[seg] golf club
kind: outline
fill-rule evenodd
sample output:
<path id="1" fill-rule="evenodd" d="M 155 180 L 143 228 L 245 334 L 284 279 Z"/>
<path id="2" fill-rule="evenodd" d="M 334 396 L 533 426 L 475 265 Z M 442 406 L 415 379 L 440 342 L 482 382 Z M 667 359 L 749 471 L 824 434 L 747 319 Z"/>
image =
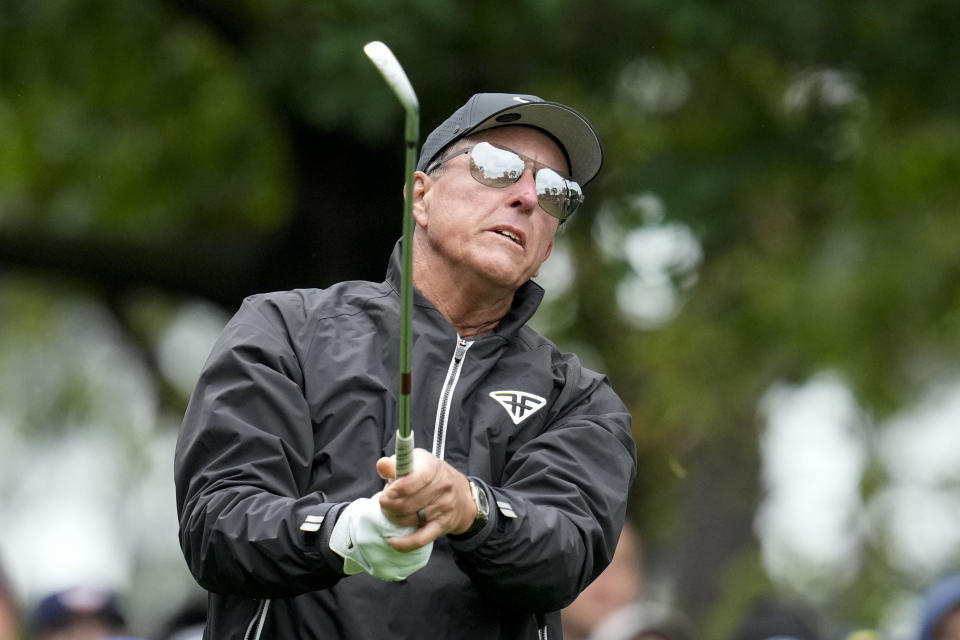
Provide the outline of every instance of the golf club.
<path id="1" fill-rule="evenodd" d="M 412 470 L 414 442 L 410 414 L 410 396 L 412 388 L 411 363 L 412 302 L 413 296 L 412 273 L 412 246 L 413 226 L 412 207 L 413 177 L 417 160 L 417 148 L 419 140 L 419 102 L 402 67 L 390 49 L 381 41 L 372 41 L 364 46 L 364 52 L 377 68 L 400 102 L 405 111 L 405 193 L 402 229 L 402 253 L 399 367 L 399 415 L 396 445 L 396 478 L 407 475 Z"/>

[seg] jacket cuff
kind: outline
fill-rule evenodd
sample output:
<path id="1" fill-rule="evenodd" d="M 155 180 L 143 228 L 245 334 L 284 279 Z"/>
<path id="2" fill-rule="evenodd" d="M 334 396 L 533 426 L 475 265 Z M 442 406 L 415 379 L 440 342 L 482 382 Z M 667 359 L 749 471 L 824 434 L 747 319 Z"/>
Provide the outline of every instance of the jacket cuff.
<path id="1" fill-rule="evenodd" d="M 344 567 L 344 559 L 330 549 L 329 543 L 332 532 L 340 513 L 349 504 L 349 502 L 333 504 L 322 517 L 308 516 L 301 526 L 305 547 L 311 554 L 319 557 L 327 569 L 341 576 L 345 576 Z"/>
<path id="2" fill-rule="evenodd" d="M 447 538 L 455 551 L 464 552 L 472 551 L 481 545 L 491 534 L 496 528 L 498 513 L 495 501 L 495 497 L 487 484 L 479 478 L 471 476 L 468 478 L 487 494 L 487 502 L 491 506 L 488 513 L 487 521 L 477 531 L 469 531 L 463 534 L 447 534 Z"/>

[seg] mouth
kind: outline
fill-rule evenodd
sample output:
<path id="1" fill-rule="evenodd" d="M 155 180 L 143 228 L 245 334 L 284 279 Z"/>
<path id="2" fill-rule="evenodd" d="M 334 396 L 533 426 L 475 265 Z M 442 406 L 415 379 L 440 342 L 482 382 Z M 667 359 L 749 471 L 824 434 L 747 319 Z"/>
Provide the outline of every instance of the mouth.
<path id="1" fill-rule="evenodd" d="M 523 248 L 524 244 L 524 238 L 521 232 L 513 229 L 505 228 L 497 228 L 489 230 L 492 232 L 508 239 L 518 246 Z"/>

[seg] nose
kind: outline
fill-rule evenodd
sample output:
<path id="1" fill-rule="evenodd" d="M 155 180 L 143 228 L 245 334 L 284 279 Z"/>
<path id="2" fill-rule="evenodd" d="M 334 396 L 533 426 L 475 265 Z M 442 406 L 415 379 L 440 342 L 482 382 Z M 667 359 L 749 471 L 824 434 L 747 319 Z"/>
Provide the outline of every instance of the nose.
<path id="1" fill-rule="evenodd" d="M 538 202 L 534 172 L 532 168 L 527 167 L 524 171 L 517 183 L 513 184 L 512 191 L 513 199 L 511 203 L 512 207 L 520 209 L 525 212 L 533 211 L 538 206 Z"/>

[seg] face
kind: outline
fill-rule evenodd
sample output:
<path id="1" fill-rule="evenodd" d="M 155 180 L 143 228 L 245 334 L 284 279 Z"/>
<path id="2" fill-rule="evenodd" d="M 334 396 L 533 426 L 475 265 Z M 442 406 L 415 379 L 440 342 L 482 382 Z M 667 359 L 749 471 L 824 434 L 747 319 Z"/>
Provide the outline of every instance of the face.
<path id="1" fill-rule="evenodd" d="M 956 605 L 946 614 L 941 619 L 938 623 L 934 632 L 934 636 L 935 640 L 960 640 L 960 605 Z"/>
<path id="2" fill-rule="evenodd" d="M 535 275 L 552 250 L 553 240 L 559 222 L 539 207 L 532 167 L 528 165 L 519 181 L 502 189 L 489 187 L 479 183 L 470 175 L 468 154 L 448 160 L 439 174 L 432 177 L 418 171 L 415 179 L 413 209 L 418 233 L 423 241 L 418 243 L 418 250 L 426 250 L 459 277 L 474 277 L 491 286 L 514 290 Z M 515 151 L 566 175 L 567 165 L 562 149 L 545 133 L 529 127 L 508 126 L 486 131 L 456 144 L 454 150 L 477 142 L 486 141 Z"/>
<path id="3" fill-rule="evenodd" d="M 615 611 L 639 599 L 643 591 L 639 542 L 632 526 L 626 525 L 622 531 L 612 561 L 607 567 L 562 613 L 563 627 L 573 635 L 586 635 Z"/>
<path id="4" fill-rule="evenodd" d="M 94 618 L 86 619 L 81 618 L 71 623 L 67 628 L 51 632 L 43 635 L 39 640 L 97 640 L 118 635 L 124 631 L 115 626 Z"/>
<path id="5" fill-rule="evenodd" d="M 15 608 L 11 600 L 0 590 L 0 640 L 15 640 L 17 637 L 16 630 L 18 622 Z"/>

